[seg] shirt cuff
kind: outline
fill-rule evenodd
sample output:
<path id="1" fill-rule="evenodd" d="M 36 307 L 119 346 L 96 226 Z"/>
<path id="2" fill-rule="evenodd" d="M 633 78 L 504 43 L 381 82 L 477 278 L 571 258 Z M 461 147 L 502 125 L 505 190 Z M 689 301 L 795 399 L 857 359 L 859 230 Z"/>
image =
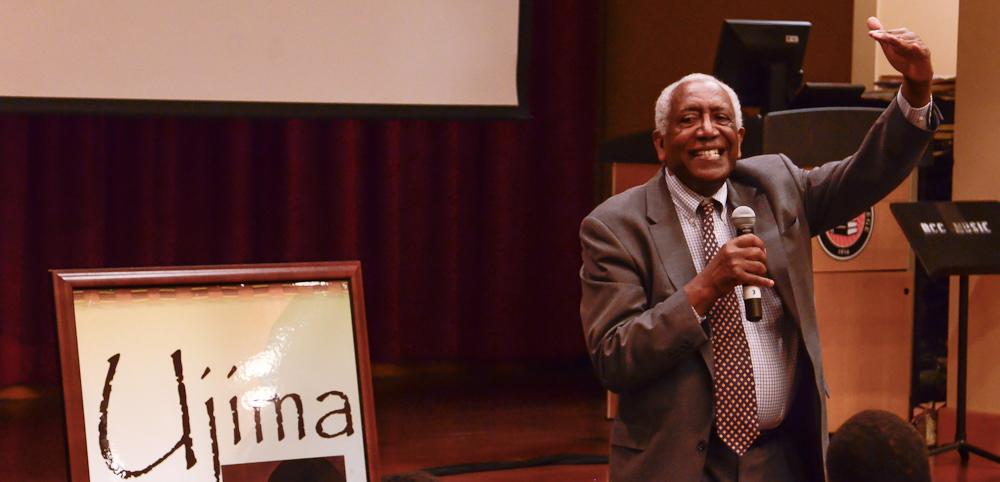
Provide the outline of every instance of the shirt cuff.
<path id="1" fill-rule="evenodd" d="M 698 314 L 697 310 L 692 306 L 691 309 L 692 313 L 699 322 L 699 324 L 705 333 L 706 335 L 710 337 L 710 330 L 706 322 L 707 318 L 707 315 L 703 316 Z"/>
<path id="2" fill-rule="evenodd" d="M 932 109 L 933 99 L 924 106 L 919 108 L 912 107 L 899 90 L 896 97 L 901 112 L 908 122 L 917 127 L 924 130 L 928 130 L 930 113 Z"/>

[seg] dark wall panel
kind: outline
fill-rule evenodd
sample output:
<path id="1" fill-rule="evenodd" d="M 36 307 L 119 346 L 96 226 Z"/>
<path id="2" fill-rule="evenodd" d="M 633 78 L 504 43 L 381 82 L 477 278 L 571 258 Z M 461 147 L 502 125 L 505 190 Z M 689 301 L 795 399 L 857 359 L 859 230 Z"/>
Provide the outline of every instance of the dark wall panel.
<path id="1" fill-rule="evenodd" d="M 653 128 L 653 105 L 660 92 L 666 85 L 691 72 L 711 73 L 722 20 L 728 18 L 788 20 L 805 20 L 813 23 L 804 65 L 805 77 L 808 81 L 845 82 L 850 81 L 853 0 L 812 1 L 790 0 L 766 0 L 746 1 L 724 0 L 607 0 L 605 25 L 606 49 L 604 87 L 604 139 Z"/>

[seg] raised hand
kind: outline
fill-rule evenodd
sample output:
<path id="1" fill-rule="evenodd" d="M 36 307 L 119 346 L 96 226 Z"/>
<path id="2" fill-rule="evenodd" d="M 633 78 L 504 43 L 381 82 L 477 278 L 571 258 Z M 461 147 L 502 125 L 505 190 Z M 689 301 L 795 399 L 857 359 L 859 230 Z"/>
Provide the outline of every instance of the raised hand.
<path id="1" fill-rule="evenodd" d="M 918 107 L 925 105 L 930 101 L 930 86 L 933 74 L 930 51 L 917 34 L 905 28 L 886 30 L 877 17 L 869 17 L 867 21 L 870 37 L 877 41 L 891 66 L 902 74 L 904 79 L 903 94 L 911 105 Z"/>

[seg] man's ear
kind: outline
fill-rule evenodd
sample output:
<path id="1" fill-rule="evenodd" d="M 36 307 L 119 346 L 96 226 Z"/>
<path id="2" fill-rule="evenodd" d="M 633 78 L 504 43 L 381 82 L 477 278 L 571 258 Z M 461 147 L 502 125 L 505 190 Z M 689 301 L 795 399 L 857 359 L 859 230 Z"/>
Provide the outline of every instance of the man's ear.
<path id="1" fill-rule="evenodd" d="M 665 144 L 666 140 L 665 137 L 658 130 L 654 129 L 652 132 L 652 142 L 657 153 L 657 157 L 661 164 L 665 162 L 667 153 Z"/>
<path id="2" fill-rule="evenodd" d="M 741 147 L 745 134 L 745 128 L 741 127 L 737 130 L 737 144 L 735 147 L 735 155 L 733 158 L 734 160 L 741 158 Z"/>

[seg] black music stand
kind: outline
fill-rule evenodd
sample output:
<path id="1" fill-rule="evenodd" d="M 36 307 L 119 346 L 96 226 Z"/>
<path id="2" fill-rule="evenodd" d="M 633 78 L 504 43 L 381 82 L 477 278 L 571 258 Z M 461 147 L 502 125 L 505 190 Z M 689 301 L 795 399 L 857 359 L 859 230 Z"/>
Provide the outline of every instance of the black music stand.
<path id="1" fill-rule="evenodd" d="M 956 424 L 955 442 L 932 449 L 929 454 L 936 455 L 954 450 L 958 451 L 963 465 L 967 464 L 970 452 L 996 463 L 1000 463 L 1000 457 L 970 443 L 966 439 L 966 424 L 968 308 L 968 275 L 1000 274 L 1000 213 L 1000 202 L 992 201 L 970 202 L 933 202 L 893 203 L 890 207 L 913 250 L 930 276 L 935 277 L 940 276 L 959 275 L 958 358 Z"/>

